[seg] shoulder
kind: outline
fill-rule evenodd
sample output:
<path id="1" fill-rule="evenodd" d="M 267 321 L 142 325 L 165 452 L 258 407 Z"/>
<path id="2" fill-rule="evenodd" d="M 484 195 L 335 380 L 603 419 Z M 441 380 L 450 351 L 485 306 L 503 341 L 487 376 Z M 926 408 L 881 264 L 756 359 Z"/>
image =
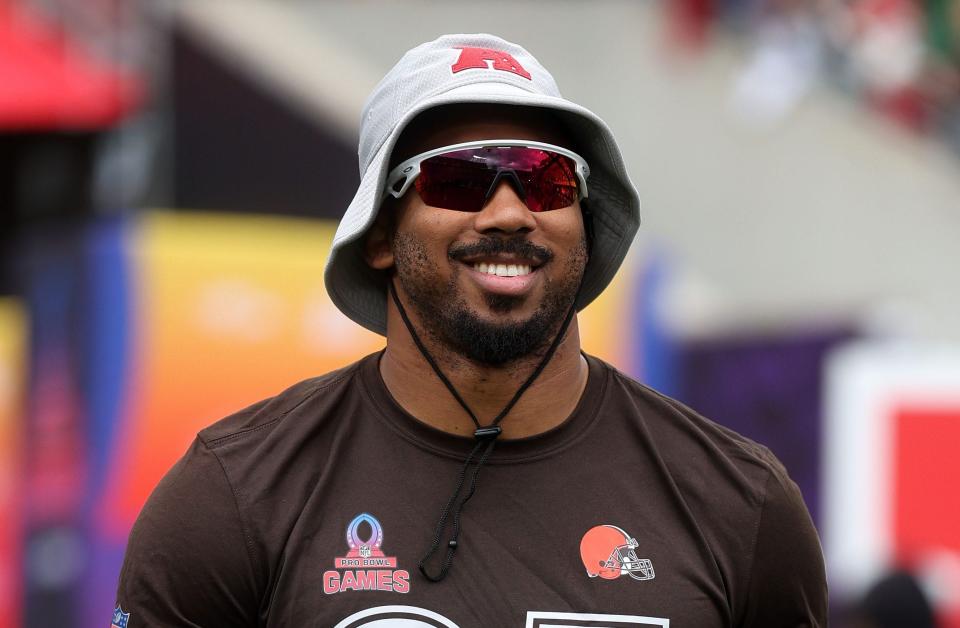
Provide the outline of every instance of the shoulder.
<path id="1" fill-rule="evenodd" d="M 198 438 L 208 449 L 215 450 L 230 442 L 257 436 L 266 436 L 286 420 L 301 414 L 309 409 L 316 410 L 316 404 L 329 404 L 336 401 L 337 394 L 350 385 L 352 381 L 358 374 L 363 363 L 377 358 L 377 354 L 371 354 L 363 359 L 331 372 L 296 383 L 277 395 L 259 401 L 222 419 L 202 430 L 197 434 Z"/>
<path id="2" fill-rule="evenodd" d="M 200 432 L 196 439 L 216 462 L 235 496 L 239 513 L 254 538 L 280 540 L 275 533 L 294 522 L 302 506 L 311 496 L 321 473 L 328 468 L 327 462 L 336 458 L 340 447 L 354 440 L 351 436 L 370 412 L 365 389 L 358 381 L 376 365 L 377 353 L 341 369 L 296 384 L 276 396 L 266 399 L 221 420 Z M 193 475 L 194 481 L 203 481 L 203 476 Z M 264 550 L 263 554 L 269 554 L 274 550 Z"/>
<path id="3" fill-rule="evenodd" d="M 790 625 L 824 625 L 826 591 L 822 556 L 817 535 L 800 492 L 781 462 L 768 448 L 709 419 L 680 402 L 650 388 L 606 364 L 609 375 L 605 395 L 605 411 L 620 414 L 624 422 L 641 435 L 643 451 L 690 516 L 690 522 L 706 542 L 715 563 L 729 585 L 727 593 L 735 617 L 741 618 L 743 626 L 780 625 L 779 620 L 790 616 Z"/>
<path id="4" fill-rule="evenodd" d="M 263 587 L 275 577 L 276 559 L 287 533 L 315 483 L 315 469 L 335 439 L 329 432 L 351 422 L 335 420 L 356 398 L 354 382 L 366 360 L 377 360 L 375 354 L 343 368 L 296 384 L 282 392 L 239 411 L 202 430 L 187 453 L 166 473 L 144 506 L 131 533 L 120 582 L 118 599 L 146 623 L 172 626 L 180 616 L 204 618 L 198 625 L 241 625 L 255 617 Z"/>
<path id="5" fill-rule="evenodd" d="M 684 467 L 697 470 L 701 464 L 727 466 L 749 483 L 755 496 L 759 500 L 769 477 L 788 480 L 787 472 L 775 455 L 765 446 L 709 419 L 690 407 L 641 383 L 610 365 L 593 357 L 610 372 L 606 395 L 609 403 L 632 415 L 629 419 L 642 424 L 651 439 L 659 446 L 657 450 L 666 463 L 675 462 Z"/>

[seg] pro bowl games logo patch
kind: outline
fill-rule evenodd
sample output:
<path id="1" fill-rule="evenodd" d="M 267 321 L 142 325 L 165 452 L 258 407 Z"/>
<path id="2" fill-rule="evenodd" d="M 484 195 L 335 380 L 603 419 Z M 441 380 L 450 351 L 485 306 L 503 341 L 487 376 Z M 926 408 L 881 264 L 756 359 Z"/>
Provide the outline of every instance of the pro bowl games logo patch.
<path id="1" fill-rule="evenodd" d="M 325 571 L 323 575 L 323 587 L 325 595 L 349 591 L 383 591 L 401 593 L 408 593 L 410 589 L 410 575 L 407 570 L 397 569 L 397 557 L 386 556 L 382 550 L 383 538 L 383 530 L 379 521 L 368 513 L 360 513 L 346 527 L 346 542 L 349 550 L 345 556 L 336 557 L 334 561 L 335 570 Z M 361 526 L 364 522 L 369 529 L 368 538 L 361 538 Z"/>

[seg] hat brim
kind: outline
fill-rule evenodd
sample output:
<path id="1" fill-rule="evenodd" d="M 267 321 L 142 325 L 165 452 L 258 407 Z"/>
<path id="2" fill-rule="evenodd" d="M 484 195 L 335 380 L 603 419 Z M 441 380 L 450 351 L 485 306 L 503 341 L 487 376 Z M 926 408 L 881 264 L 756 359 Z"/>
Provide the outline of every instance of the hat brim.
<path id="1" fill-rule="evenodd" d="M 640 224 L 640 200 L 623 164 L 620 151 L 610 130 L 603 120 L 587 109 L 564 99 L 526 91 L 511 84 L 487 82 L 460 86 L 422 100 L 407 112 L 378 149 L 362 177 L 357 191 L 337 229 L 325 271 L 326 290 L 335 305 L 357 323 L 381 335 L 386 335 L 387 274 L 370 267 L 364 256 L 364 235 L 375 220 L 380 206 L 391 153 L 401 133 L 416 116 L 430 109 L 458 103 L 492 104 L 547 109 L 553 112 L 571 133 L 578 149 L 591 168 L 588 202 L 593 220 L 593 243 L 577 301 L 578 311 L 592 302 L 610 283 L 627 253 Z"/>

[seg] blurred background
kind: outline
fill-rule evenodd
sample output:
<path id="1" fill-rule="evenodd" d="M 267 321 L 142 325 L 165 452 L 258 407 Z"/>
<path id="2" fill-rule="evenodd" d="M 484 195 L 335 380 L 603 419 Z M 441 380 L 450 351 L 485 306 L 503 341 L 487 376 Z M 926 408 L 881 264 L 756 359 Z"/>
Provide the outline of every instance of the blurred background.
<path id="1" fill-rule="evenodd" d="M 446 32 L 492 32 L 528 47 L 554 74 L 565 96 L 594 110 L 612 126 L 644 203 L 642 232 L 613 287 L 581 315 L 584 347 L 642 380 L 773 449 L 800 486 L 823 540 L 837 626 L 960 628 L 960 0 L 361 1 L 251 0 L 0 0 L 0 627 L 103 626 L 113 611 L 116 582 L 128 530 L 151 489 L 204 425 L 303 378 L 325 372 L 382 347 L 382 339 L 349 322 L 328 302 L 321 273 L 334 228 L 358 184 L 356 153 L 359 113 L 366 95 L 405 50 Z"/>

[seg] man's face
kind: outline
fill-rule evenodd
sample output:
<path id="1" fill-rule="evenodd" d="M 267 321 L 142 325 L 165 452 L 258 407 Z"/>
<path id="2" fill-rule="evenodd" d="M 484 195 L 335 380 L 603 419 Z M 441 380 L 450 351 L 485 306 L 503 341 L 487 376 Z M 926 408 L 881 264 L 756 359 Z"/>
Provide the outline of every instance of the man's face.
<path id="1" fill-rule="evenodd" d="M 481 364 L 503 365 L 547 347 L 576 297 L 588 256 L 580 205 L 539 213 L 529 211 L 510 184 L 504 179 L 480 212 L 465 212 L 427 206 L 413 187 L 395 204 L 385 206 L 383 211 L 395 211 L 393 234 L 389 238 L 395 272 L 401 290 L 416 310 L 425 332 L 451 350 Z M 569 143 L 555 130 L 534 116 L 498 112 L 480 116 L 443 116 L 439 123 L 419 126 L 417 135 L 404 148 L 408 156 L 455 143 L 483 139 L 529 139 L 565 146 Z M 490 273 L 490 267 L 506 267 L 509 277 Z"/>

